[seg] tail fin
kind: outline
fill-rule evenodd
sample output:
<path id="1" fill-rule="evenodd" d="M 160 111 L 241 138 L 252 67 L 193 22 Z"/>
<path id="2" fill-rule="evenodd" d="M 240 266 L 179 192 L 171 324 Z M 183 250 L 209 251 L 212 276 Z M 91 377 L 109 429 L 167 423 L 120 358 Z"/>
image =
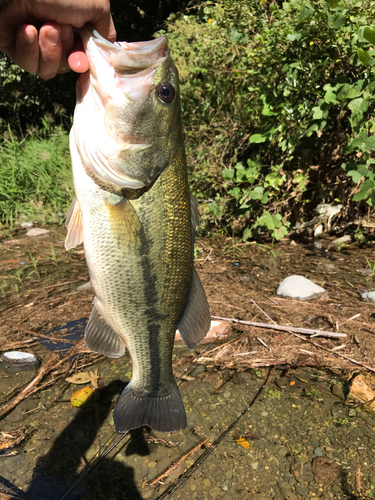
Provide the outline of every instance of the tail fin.
<path id="1" fill-rule="evenodd" d="M 126 432 L 132 429 L 143 426 L 148 426 L 155 430 L 163 432 L 169 432 L 181 429 L 187 427 L 187 420 L 184 406 L 176 383 L 173 381 L 168 388 L 157 394 L 148 394 L 131 387 L 131 383 L 125 388 L 120 397 L 114 411 L 113 416 L 117 432 Z"/>

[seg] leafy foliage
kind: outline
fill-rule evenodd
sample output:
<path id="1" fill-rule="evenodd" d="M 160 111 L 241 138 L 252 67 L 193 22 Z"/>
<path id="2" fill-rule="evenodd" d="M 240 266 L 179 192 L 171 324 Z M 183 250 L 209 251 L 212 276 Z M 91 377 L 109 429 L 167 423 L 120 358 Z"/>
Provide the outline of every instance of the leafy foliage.
<path id="1" fill-rule="evenodd" d="M 360 183 L 360 191 L 354 195 L 353 201 L 367 200 L 372 206 L 375 186 L 371 155 L 375 145 L 373 115 L 375 100 L 375 80 L 371 44 L 375 36 L 375 28 L 369 27 L 375 22 L 375 8 L 371 2 L 358 0 L 341 1 L 337 0 L 292 0 L 281 4 L 249 1 L 220 0 L 215 3 L 208 2 L 190 15 L 177 15 L 170 18 L 167 29 L 173 53 L 181 73 L 185 125 L 193 183 L 197 197 L 207 201 L 207 226 L 211 226 L 215 218 L 242 231 L 244 239 L 255 236 L 260 230 L 268 230 L 276 240 L 286 234 L 289 221 L 295 217 L 297 204 L 328 202 L 347 195 L 354 186 L 340 174 L 340 163 L 355 183 Z"/>

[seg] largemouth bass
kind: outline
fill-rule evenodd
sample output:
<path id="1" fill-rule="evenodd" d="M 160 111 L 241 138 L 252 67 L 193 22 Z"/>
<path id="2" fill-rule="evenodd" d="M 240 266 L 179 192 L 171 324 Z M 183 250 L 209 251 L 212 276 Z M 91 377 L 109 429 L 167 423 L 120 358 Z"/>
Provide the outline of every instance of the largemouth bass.
<path id="1" fill-rule="evenodd" d="M 178 72 L 170 56 L 167 37 L 163 36 L 149 42 L 125 43 L 110 43 L 95 32 L 83 35 L 91 70 L 80 77 L 77 86 L 77 102 L 70 139 L 75 197 L 67 215 L 68 232 L 65 245 L 68 250 L 83 242 L 91 281 L 95 294 L 94 305 L 85 332 L 85 342 L 89 349 L 116 358 L 123 355 L 127 346 L 132 360 L 132 379 L 122 393 L 114 411 L 115 430 L 122 432 L 145 425 L 160 431 L 172 431 L 187 427 L 186 414 L 172 371 L 172 351 L 177 327 L 186 344 L 192 348 L 205 337 L 210 325 L 210 314 L 205 293 L 193 265 L 194 237 L 199 215 L 189 190 L 181 118 Z"/>

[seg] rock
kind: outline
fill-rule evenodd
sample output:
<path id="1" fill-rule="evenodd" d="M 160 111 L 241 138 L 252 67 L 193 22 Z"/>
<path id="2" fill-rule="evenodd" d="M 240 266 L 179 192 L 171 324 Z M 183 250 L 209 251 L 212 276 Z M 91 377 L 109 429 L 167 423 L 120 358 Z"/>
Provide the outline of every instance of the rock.
<path id="1" fill-rule="evenodd" d="M 340 245 L 345 244 L 349 244 L 352 242 L 352 238 L 351 235 L 345 235 L 333 241 L 332 244 Z"/>
<path id="2" fill-rule="evenodd" d="M 332 386 L 332 393 L 336 396 L 344 399 L 343 384 L 341 383 L 337 383 Z"/>
<path id="3" fill-rule="evenodd" d="M 193 370 L 190 375 L 192 377 L 196 377 L 197 375 L 202 373 L 206 371 L 206 366 L 202 364 L 198 364 Z"/>
<path id="4" fill-rule="evenodd" d="M 42 235 L 44 235 L 50 232 L 49 230 L 40 228 L 32 228 L 27 231 L 26 235 L 30 237 L 34 237 Z"/>
<path id="5" fill-rule="evenodd" d="M 341 465 L 338 463 L 325 457 L 318 457 L 313 460 L 313 466 L 314 480 L 319 484 L 328 484 L 333 482 L 339 477 L 340 469 Z"/>
<path id="6" fill-rule="evenodd" d="M 81 285 L 76 288 L 76 291 L 79 291 L 92 290 L 93 287 L 92 286 L 91 281 L 88 282 Z"/>
<path id="7" fill-rule="evenodd" d="M 375 291 L 369 291 L 371 292 L 366 292 L 361 295 L 362 300 L 367 301 L 365 302 L 370 302 L 375 303 Z"/>
<path id="8" fill-rule="evenodd" d="M 310 280 L 302 276 L 294 275 L 285 278 L 279 286 L 276 293 L 280 296 L 290 298 L 301 300 L 311 299 L 319 297 L 327 291 L 325 289 L 317 285 Z"/>
<path id="9" fill-rule="evenodd" d="M 319 447 L 318 447 L 314 449 L 314 453 L 317 457 L 321 457 L 325 455 L 324 450 L 323 450 Z"/>
<path id="10" fill-rule="evenodd" d="M 368 375 L 359 375 L 354 378 L 350 387 L 350 391 L 346 403 L 368 403 L 372 401 L 370 404 L 367 404 L 363 407 L 368 411 L 375 411 L 375 375 L 371 373 L 366 374 Z"/>
<path id="11" fill-rule="evenodd" d="M 3 353 L 0 357 L 1 362 L 0 366 L 6 373 L 11 374 L 16 373 L 22 371 L 30 371 L 34 370 L 39 367 L 40 363 L 37 357 L 30 353 L 17 351 L 10 351 Z"/>
<path id="12" fill-rule="evenodd" d="M 318 238 L 322 236 L 324 229 L 324 228 L 323 224 L 320 224 L 315 228 L 314 233 L 314 238 Z"/>
<path id="13" fill-rule="evenodd" d="M 33 222 L 29 221 L 21 223 L 21 227 L 24 228 L 32 228 L 34 224 Z"/>

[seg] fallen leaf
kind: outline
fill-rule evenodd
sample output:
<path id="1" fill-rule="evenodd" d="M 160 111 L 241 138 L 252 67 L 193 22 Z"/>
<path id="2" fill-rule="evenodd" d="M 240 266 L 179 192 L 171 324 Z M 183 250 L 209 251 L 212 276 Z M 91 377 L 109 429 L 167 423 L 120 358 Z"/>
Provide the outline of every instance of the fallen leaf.
<path id="1" fill-rule="evenodd" d="M 246 439 L 242 438 L 238 438 L 237 440 L 236 438 L 236 443 L 245 449 L 249 449 L 250 448 L 250 444 L 249 443 Z"/>
<path id="2" fill-rule="evenodd" d="M 87 386 L 74 393 L 70 399 L 70 401 L 74 407 L 79 407 L 83 405 L 88 402 L 91 397 L 92 397 L 93 391 L 91 387 Z"/>
<path id="3" fill-rule="evenodd" d="M 95 372 L 91 371 L 89 373 L 91 385 L 93 389 L 94 390 L 98 389 L 98 384 L 97 382 L 98 378 L 99 378 L 97 369 L 95 369 Z"/>
<path id="4" fill-rule="evenodd" d="M 77 384 L 86 384 L 91 382 L 91 380 L 90 376 L 88 372 L 78 372 L 69 377 L 66 378 L 65 381 L 70 383 Z"/>

